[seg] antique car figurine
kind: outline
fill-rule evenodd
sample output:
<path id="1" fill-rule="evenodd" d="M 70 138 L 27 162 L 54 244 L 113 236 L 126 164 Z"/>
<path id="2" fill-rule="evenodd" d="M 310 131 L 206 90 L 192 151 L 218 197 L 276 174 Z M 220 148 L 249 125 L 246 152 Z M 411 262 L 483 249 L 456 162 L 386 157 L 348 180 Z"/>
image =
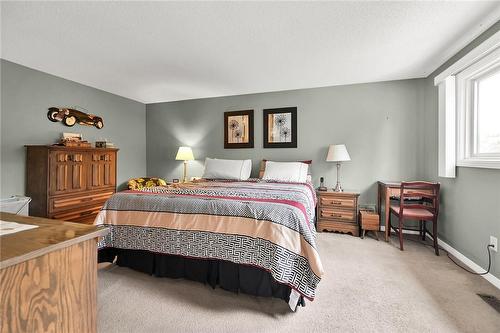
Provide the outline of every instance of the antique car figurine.
<path id="1" fill-rule="evenodd" d="M 101 117 L 94 115 L 85 113 L 81 111 L 73 109 L 68 108 L 64 108 L 50 107 L 47 116 L 50 121 L 56 122 L 60 121 L 67 126 L 71 127 L 78 123 L 82 125 L 94 126 L 99 129 L 103 128 L 103 121 Z"/>

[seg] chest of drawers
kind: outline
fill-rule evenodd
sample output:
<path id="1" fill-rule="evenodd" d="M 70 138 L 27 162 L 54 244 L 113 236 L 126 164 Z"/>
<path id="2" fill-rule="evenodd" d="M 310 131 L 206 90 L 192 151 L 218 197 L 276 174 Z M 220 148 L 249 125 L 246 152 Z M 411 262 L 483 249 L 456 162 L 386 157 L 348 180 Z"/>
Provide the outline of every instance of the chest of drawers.
<path id="1" fill-rule="evenodd" d="M 116 162 L 118 149 L 32 145 L 27 147 L 27 169 L 26 194 L 32 198 L 30 206 L 30 215 L 74 222 L 92 223 L 105 202 L 116 190 Z"/>
<path id="2" fill-rule="evenodd" d="M 331 190 L 326 191 L 318 191 L 317 194 L 318 199 L 317 212 L 317 229 L 319 232 L 326 231 L 335 231 L 345 233 L 349 233 L 355 236 L 359 236 L 358 211 L 358 203 L 359 193 L 355 192 L 335 192 Z"/>

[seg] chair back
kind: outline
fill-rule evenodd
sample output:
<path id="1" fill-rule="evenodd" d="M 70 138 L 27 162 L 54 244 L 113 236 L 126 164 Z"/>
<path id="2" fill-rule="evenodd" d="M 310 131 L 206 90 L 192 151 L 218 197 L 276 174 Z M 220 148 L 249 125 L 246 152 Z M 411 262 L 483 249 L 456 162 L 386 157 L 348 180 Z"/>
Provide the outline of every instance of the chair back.
<path id="1" fill-rule="evenodd" d="M 400 189 L 400 215 L 401 217 L 405 208 L 419 208 L 428 210 L 437 218 L 439 210 L 439 201 L 440 183 L 436 182 L 413 181 L 411 182 L 402 182 Z M 414 200 L 409 200 L 407 199 L 418 199 L 416 204 Z"/>

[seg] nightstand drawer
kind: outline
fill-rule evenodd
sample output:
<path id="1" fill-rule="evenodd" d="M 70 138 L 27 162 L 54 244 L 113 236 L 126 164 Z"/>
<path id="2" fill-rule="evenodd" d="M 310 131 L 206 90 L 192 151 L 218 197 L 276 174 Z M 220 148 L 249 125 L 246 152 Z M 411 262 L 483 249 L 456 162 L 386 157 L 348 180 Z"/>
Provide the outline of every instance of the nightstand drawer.
<path id="1" fill-rule="evenodd" d="M 350 208 L 354 208 L 355 206 L 355 198 L 349 197 L 351 198 L 345 198 L 330 196 L 321 196 L 320 201 L 320 206 L 329 206 L 333 207 Z"/>
<path id="2" fill-rule="evenodd" d="M 322 207 L 320 210 L 320 218 L 335 219 L 347 221 L 354 222 L 356 217 L 355 215 L 356 213 L 355 211 L 343 210 L 339 210 L 330 208 L 326 208 Z"/>

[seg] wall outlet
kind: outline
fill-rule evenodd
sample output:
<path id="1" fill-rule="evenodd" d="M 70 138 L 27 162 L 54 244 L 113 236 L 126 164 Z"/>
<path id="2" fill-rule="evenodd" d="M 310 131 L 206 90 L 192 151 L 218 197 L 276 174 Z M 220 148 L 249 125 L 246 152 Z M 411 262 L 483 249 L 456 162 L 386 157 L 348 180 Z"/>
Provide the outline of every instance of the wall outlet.
<path id="1" fill-rule="evenodd" d="M 490 236 L 490 240 L 489 244 L 494 246 L 490 248 L 492 249 L 492 250 L 496 252 L 498 252 L 498 241 L 496 237 L 492 236 Z"/>

